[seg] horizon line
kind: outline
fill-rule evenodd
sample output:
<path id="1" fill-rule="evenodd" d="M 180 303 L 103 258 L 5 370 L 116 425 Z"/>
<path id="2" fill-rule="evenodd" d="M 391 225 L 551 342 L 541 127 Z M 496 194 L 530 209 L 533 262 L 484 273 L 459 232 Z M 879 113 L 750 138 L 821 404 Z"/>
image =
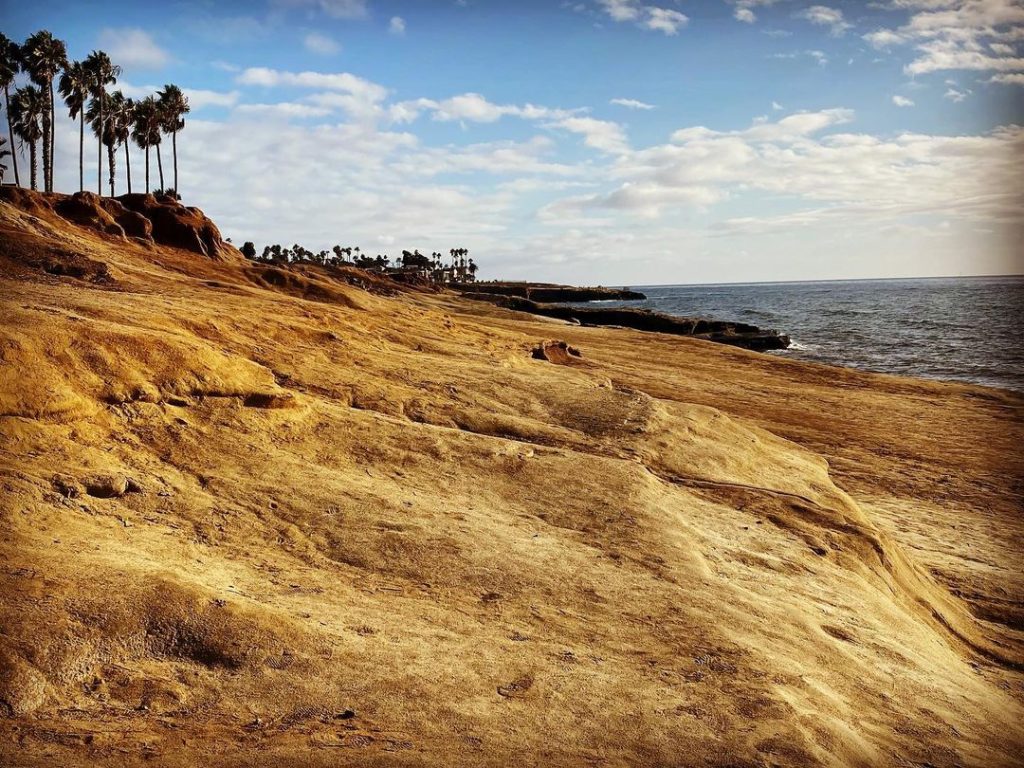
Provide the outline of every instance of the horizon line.
<path id="1" fill-rule="evenodd" d="M 803 280 L 734 281 L 722 282 L 676 283 L 643 284 L 637 283 L 605 286 L 619 288 L 670 287 L 674 286 L 685 287 L 704 287 L 750 285 L 808 284 L 817 283 L 854 282 L 913 280 L 981 279 L 986 278 L 1024 278 L 1024 272 L 1014 273 L 958 275 L 918 276 L 886 277 L 849 278 L 823 278 Z"/>

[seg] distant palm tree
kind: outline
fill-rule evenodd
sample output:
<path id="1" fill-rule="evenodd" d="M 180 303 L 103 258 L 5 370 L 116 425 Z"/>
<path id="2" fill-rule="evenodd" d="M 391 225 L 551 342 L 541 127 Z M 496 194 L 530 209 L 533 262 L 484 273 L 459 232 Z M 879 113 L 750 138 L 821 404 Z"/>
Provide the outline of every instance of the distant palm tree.
<path id="1" fill-rule="evenodd" d="M 121 73 L 121 69 L 112 63 L 108 55 L 101 51 L 94 51 L 84 60 L 83 64 L 89 76 L 89 93 L 99 102 L 98 106 L 97 117 L 100 124 L 105 122 L 104 112 L 105 108 L 106 86 L 113 84 Z M 102 155 L 103 143 L 101 130 L 99 135 L 97 157 L 98 166 L 97 173 L 98 194 L 102 196 Z"/>
<path id="2" fill-rule="evenodd" d="M 156 100 L 152 95 L 135 104 L 135 117 L 132 135 L 138 146 L 145 151 L 145 169 L 146 189 L 147 195 L 150 191 L 149 150 L 154 144 L 158 145 L 160 140 L 160 121 L 159 108 Z"/>
<path id="3" fill-rule="evenodd" d="M 20 61 L 20 50 L 19 46 L 0 33 L 0 84 L 3 88 L 7 115 L 8 133 L 11 150 L 14 150 L 14 132 L 11 111 L 10 88 L 13 83 L 15 76 L 21 68 Z M 20 179 L 17 158 L 17 154 L 12 154 L 12 161 L 16 184 L 20 187 Z"/>
<path id="4" fill-rule="evenodd" d="M 41 87 L 48 96 L 48 107 L 43 116 L 43 142 L 44 187 L 47 192 L 53 192 L 53 156 L 55 148 L 55 103 L 53 81 L 59 71 L 67 65 L 66 43 L 53 37 L 51 33 L 43 29 L 30 36 L 21 47 L 22 62 L 33 83 Z"/>
<path id="5" fill-rule="evenodd" d="M 43 116 L 47 109 L 46 97 L 40 88 L 32 86 L 27 87 L 17 90 L 11 102 L 11 115 L 14 133 L 21 139 L 23 144 L 28 142 L 30 155 L 30 185 L 33 190 L 37 190 L 37 142 L 44 137 L 42 126 Z"/>
<path id="6" fill-rule="evenodd" d="M 79 155 L 80 191 L 84 190 L 84 135 L 85 105 L 90 89 L 90 74 L 82 62 L 71 62 L 65 69 L 59 80 L 58 89 L 68 109 L 72 121 L 77 117 L 80 123 L 80 150 Z"/>
<path id="7" fill-rule="evenodd" d="M 184 128 L 184 117 L 190 110 L 188 99 L 177 85 L 167 84 L 157 95 L 162 117 L 162 130 L 172 135 L 173 168 L 175 193 L 180 196 L 180 190 L 178 184 L 178 169 L 176 149 L 176 133 Z"/>

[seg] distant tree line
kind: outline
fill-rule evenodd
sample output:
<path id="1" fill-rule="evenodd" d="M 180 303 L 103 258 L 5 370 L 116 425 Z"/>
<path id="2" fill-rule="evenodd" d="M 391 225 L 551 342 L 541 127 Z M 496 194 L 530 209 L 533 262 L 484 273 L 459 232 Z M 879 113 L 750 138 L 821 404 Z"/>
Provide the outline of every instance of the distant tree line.
<path id="1" fill-rule="evenodd" d="M 284 265 L 307 263 L 329 267 L 350 266 L 381 272 L 414 272 L 436 282 L 449 282 L 474 279 L 479 266 L 468 255 L 469 251 L 465 248 L 449 249 L 450 263 L 446 263 L 442 253 L 434 252 L 428 257 L 417 251 L 402 250 L 402 257 L 393 261 L 387 254 L 378 254 L 374 257 L 362 252 L 359 246 L 352 247 L 336 245 L 329 250 L 312 251 L 298 244 L 288 247 L 277 244 L 265 246 L 259 254 L 253 242 L 245 242 L 240 250 L 245 257 L 254 261 Z"/>
<path id="2" fill-rule="evenodd" d="M 139 100 L 128 98 L 119 90 L 110 90 L 122 71 L 103 51 L 93 51 L 82 61 L 69 61 L 65 43 L 44 30 L 32 34 L 19 46 L 0 32 L 0 85 L 3 89 L 8 135 L 0 144 L 0 161 L 10 158 L 13 167 L 15 184 L 22 185 L 17 155 L 12 152 L 16 137 L 29 154 L 29 181 L 31 189 L 37 189 L 38 155 L 42 155 L 43 191 L 54 192 L 56 88 L 71 118 L 79 121 L 79 190 L 84 190 L 85 129 L 87 124 L 97 142 L 97 193 L 103 195 L 103 155 L 106 148 L 110 196 L 115 195 L 116 152 L 124 146 L 127 192 L 133 192 L 129 147 L 131 141 L 145 151 L 145 190 L 150 192 L 150 149 L 155 147 L 160 186 L 159 193 L 179 197 L 177 135 L 185 126 L 184 116 L 190 112 L 188 99 L 178 86 L 169 84 L 155 94 Z M 161 151 L 162 139 L 171 136 L 173 163 L 173 187 L 165 185 Z M 16 88 L 15 79 L 23 71 L 30 82 Z M 8 165 L 0 162 L 0 182 L 5 178 Z"/>

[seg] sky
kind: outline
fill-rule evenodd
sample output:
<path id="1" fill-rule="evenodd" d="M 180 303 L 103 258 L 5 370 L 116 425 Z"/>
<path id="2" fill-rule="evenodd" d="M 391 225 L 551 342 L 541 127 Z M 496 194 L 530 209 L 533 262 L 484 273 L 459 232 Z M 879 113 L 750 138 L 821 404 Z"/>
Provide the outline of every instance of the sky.
<path id="1" fill-rule="evenodd" d="M 303 0 L 88 2 L 0 0 L 0 30 L 16 41 L 43 27 L 66 41 L 75 60 L 102 48 L 124 69 L 116 87 L 137 98 L 171 82 L 183 87 L 193 106 L 179 140 L 179 190 L 186 204 L 200 206 L 234 242 L 300 244 L 314 251 L 341 243 L 375 255 L 466 247 L 480 266 L 480 277 L 613 285 L 634 285 L 1022 273 L 1024 265 L 1024 0 L 882 0 L 875 2 L 772 0 Z M 68 192 L 78 188 L 78 128 L 63 111 L 58 125 L 56 188 Z M 95 144 L 86 150 L 86 185 L 96 190 Z M 142 186 L 143 153 L 132 147 L 133 185 Z M 118 156 L 118 193 L 125 191 L 123 152 Z M 163 145 L 165 176 L 170 166 L 170 143 Z"/>

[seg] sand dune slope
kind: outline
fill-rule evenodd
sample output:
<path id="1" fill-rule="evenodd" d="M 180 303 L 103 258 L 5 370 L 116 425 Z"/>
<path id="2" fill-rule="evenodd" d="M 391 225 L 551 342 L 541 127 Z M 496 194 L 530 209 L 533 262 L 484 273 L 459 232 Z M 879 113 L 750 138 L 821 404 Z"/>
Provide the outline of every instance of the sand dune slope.
<path id="1" fill-rule="evenodd" d="M 316 270 L 280 278 L 225 251 L 219 259 L 73 226 L 45 207 L 0 205 L 0 758 L 10 765 L 641 765 L 645 766 L 1014 765 L 1024 748 L 1024 593 L 1020 578 L 1021 398 L 989 390 L 838 371 L 680 338 L 558 325 L 443 295 L 355 287 Z M 544 339 L 564 339 L 583 353 L 554 363 L 531 355 Z M 51 265 L 72 259 L 82 267 L 74 276 Z"/>

